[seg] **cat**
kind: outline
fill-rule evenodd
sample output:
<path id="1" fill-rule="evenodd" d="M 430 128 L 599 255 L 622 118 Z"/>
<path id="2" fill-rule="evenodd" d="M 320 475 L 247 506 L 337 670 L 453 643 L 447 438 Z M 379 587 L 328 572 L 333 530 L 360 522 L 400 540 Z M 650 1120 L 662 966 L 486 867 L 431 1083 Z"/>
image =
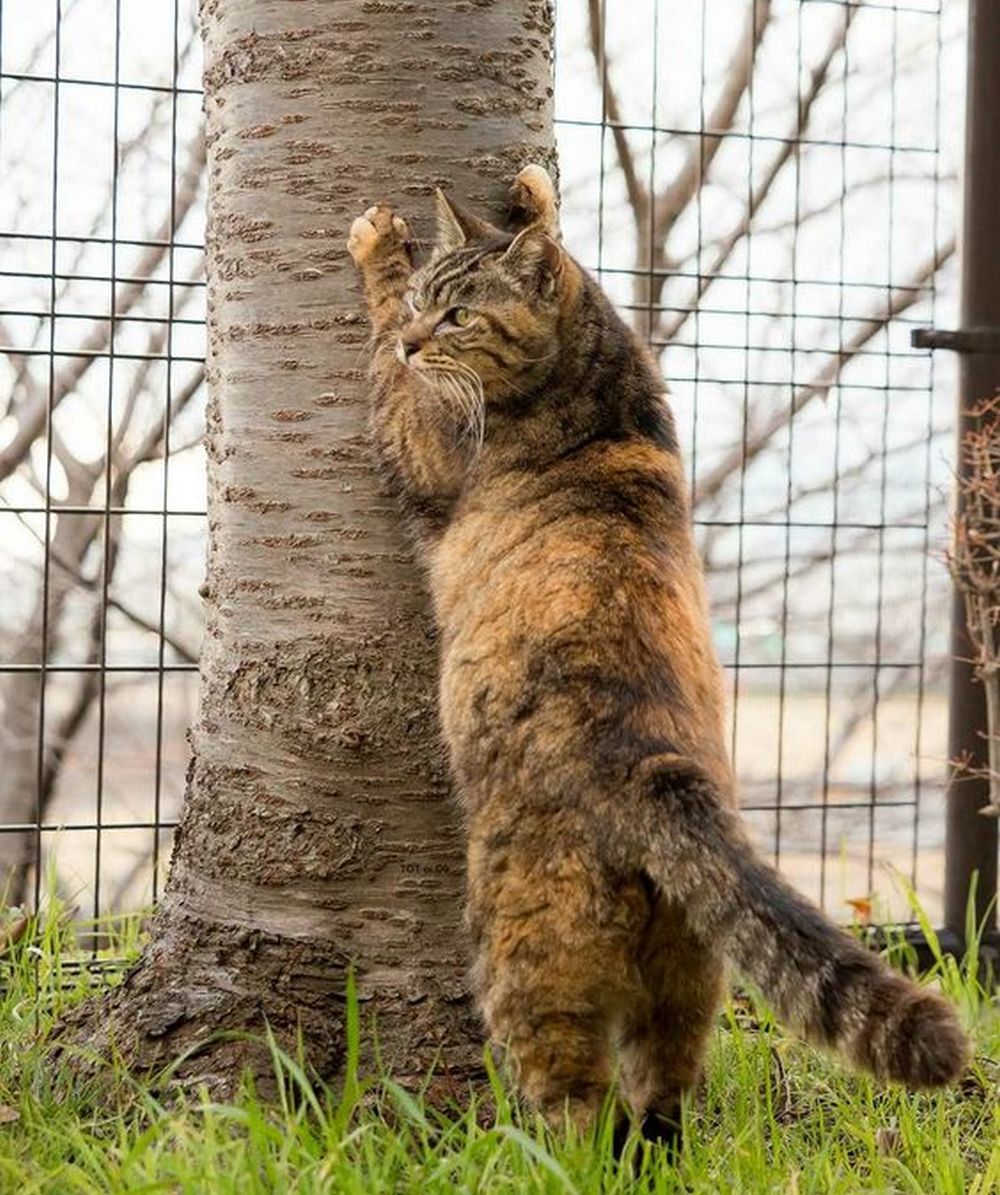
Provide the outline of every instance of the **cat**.
<path id="1" fill-rule="evenodd" d="M 560 244 L 555 188 L 545 169 L 531 164 L 512 184 L 512 229 L 501 230 L 437 194 L 437 242 L 427 263 L 415 269 L 408 225 L 385 204 L 370 208 L 352 224 L 347 246 L 361 274 L 373 331 L 371 430 L 379 461 L 407 516 L 427 575 L 440 637 L 440 712 L 468 835 L 468 919 L 475 952 L 474 983 L 491 1038 L 506 1045 L 520 1091 L 552 1122 L 589 1130 L 615 1081 L 645 1138 L 677 1142 L 681 1096 L 699 1080 L 707 1041 L 725 993 L 727 959 L 760 988 L 786 1023 L 881 1078 L 925 1089 L 954 1081 L 965 1068 L 968 1046 L 955 1012 L 943 999 L 891 970 L 786 883 L 753 849 L 737 813 L 734 781 L 724 744 L 722 688 L 673 420 L 655 362 L 600 289 Z"/>

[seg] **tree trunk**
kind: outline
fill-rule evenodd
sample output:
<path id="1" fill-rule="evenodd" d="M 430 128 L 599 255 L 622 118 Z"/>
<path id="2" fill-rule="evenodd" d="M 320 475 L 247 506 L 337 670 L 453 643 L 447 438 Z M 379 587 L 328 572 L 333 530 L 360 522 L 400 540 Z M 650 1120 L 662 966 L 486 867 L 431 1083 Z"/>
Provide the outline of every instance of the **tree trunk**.
<path id="1" fill-rule="evenodd" d="M 429 238 L 432 188 L 439 184 L 500 216 L 509 180 L 527 160 L 552 161 L 551 18 L 548 0 L 339 0 L 276 4 L 261 0 L 203 0 L 209 195 L 209 547 L 200 716 L 169 882 L 145 954 L 105 1005 L 82 1014 L 72 1036 L 99 1045 L 108 1038 L 138 1066 L 174 1057 L 218 1030 L 263 1030 L 265 1022 L 288 1040 L 301 1028 L 312 1063 L 322 1075 L 335 1075 L 343 1054 L 343 1003 L 347 967 L 355 965 L 365 1023 L 375 1014 L 380 1052 L 399 1080 L 418 1079 L 438 1057 L 440 1072 L 460 1081 L 481 1065 L 481 1031 L 468 997 L 462 920 L 464 853 L 436 723 L 436 659 L 425 595 L 393 506 L 378 486 L 366 440 L 365 319 L 344 239 L 352 219 L 377 199 L 391 200 Z M 225 1092 L 243 1065 L 265 1073 L 268 1063 L 252 1045 L 231 1041 L 197 1048 L 181 1071 Z"/>

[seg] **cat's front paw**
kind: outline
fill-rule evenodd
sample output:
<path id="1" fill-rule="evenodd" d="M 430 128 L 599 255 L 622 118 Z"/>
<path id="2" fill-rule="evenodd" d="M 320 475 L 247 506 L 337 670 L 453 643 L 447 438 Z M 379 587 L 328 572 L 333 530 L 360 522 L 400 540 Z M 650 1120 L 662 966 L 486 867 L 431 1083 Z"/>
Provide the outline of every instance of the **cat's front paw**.
<path id="1" fill-rule="evenodd" d="M 406 222 L 385 205 L 375 205 L 366 210 L 364 214 L 353 221 L 348 236 L 347 247 L 356 265 L 361 267 L 380 259 L 385 260 L 400 256 L 410 263 L 410 234 Z"/>

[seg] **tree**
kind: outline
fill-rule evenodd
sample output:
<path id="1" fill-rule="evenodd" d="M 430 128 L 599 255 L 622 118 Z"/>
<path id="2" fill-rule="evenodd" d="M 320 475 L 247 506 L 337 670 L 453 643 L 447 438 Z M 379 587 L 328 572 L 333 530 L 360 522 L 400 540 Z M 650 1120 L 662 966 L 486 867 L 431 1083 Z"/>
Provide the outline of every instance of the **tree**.
<path id="1" fill-rule="evenodd" d="M 375 7 L 362 0 L 277 6 L 258 0 L 206 0 L 202 7 L 208 159 L 209 330 L 207 439 L 210 517 L 201 707 L 169 882 L 144 955 L 105 1004 L 86 1009 L 72 1031 L 76 1039 L 99 1045 L 111 1039 L 138 1066 L 191 1051 L 183 1069 L 224 1091 L 245 1066 L 269 1069 L 253 1042 L 205 1039 L 215 1030 L 272 1030 L 289 1042 L 300 1029 L 319 1073 L 335 1073 L 345 1048 L 342 1019 L 347 970 L 354 963 L 363 1007 L 377 1015 L 380 1050 L 399 1079 L 420 1078 L 439 1053 L 454 1076 L 479 1065 L 481 1033 L 467 1000 L 461 915 L 464 856 L 439 745 L 435 711 L 435 656 L 422 587 L 392 505 L 380 489 L 366 445 L 365 325 L 344 242 L 352 218 L 375 198 L 391 196 L 427 231 L 433 186 L 447 185 L 498 215 L 510 179 L 527 160 L 551 158 L 551 16 L 547 0 L 523 0 L 476 10 L 457 26 L 431 1 Z"/>

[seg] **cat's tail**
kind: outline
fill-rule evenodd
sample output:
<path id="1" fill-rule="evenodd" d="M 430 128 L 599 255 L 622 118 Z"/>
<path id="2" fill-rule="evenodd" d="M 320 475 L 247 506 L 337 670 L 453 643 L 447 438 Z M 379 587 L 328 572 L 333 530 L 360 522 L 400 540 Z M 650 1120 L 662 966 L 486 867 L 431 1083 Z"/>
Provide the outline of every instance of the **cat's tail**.
<path id="1" fill-rule="evenodd" d="M 683 903 L 692 929 L 708 941 L 718 942 L 740 971 L 763 991 L 780 1018 L 811 1041 L 833 1048 L 880 1079 L 896 1080 L 914 1088 L 937 1087 L 954 1081 L 965 1071 L 969 1046 L 953 1006 L 894 971 L 826 917 L 756 854 L 736 813 L 724 806 L 706 776 L 682 757 L 669 755 L 648 760 L 641 783 L 643 813 L 632 825 L 643 840 L 647 874 L 664 894 Z"/>

